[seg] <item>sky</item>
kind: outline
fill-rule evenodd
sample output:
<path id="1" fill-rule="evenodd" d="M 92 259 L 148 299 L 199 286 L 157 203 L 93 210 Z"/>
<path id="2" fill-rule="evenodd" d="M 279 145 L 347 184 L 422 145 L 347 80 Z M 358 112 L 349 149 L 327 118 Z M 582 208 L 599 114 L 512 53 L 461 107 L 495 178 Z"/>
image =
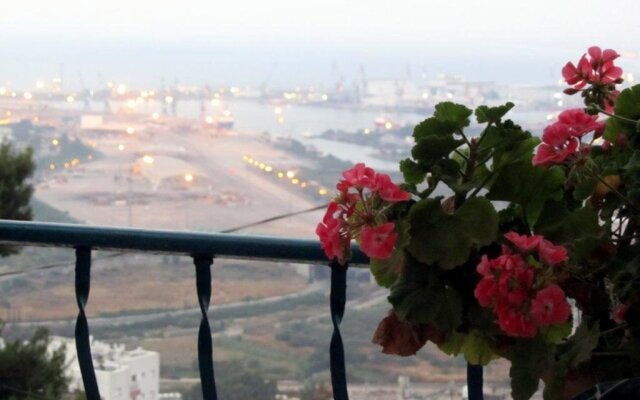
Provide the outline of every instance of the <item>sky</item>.
<path id="1" fill-rule="evenodd" d="M 248 1 L 180 0 L 23 0 L 3 2 L 0 18 L 0 81 L 23 85 L 48 76 L 65 74 L 69 82 L 94 84 L 103 79 L 123 79 L 147 85 L 155 84 L 161 79 L 190 83 L 233 81 L 243 84 L 291 85 L 297 83 L 330 82 L 339 78 L 355 79 L 362 66 L 369 77 L 417 76 L 421 74 L 460 73 L 470 80 L 488 80 L 525 83 L 538 83 L 553 80 L 559 63 L 578 58 L 587 47 L 594 44 L 621 51 L 633 69 L 638 62 L 640 1 L 546 0 L 528 1 L 472 0 L 350 0 L 301 1 L 297 0 Z"/>

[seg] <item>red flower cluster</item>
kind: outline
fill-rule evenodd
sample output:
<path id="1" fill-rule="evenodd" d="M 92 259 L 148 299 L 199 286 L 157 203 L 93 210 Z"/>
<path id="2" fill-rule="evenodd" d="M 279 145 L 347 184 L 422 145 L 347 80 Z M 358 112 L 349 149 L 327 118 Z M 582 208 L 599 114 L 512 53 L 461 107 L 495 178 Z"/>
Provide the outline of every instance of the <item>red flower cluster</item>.
<path id="1" fill-rule="evenodd" d="M 605 126 L 604 122 L 597 122 L 597 116 L 590 115 L 578 108 L 563 111 L 558 117 L 558 121 L 550 125 L 545 128 L 542 137 L 542 142 L 539 146 L 535 155 L 532 160 L 533 165 L 537 165 L 548 166 L 556 164 L 561 164 L 568 160 L 576 151 L 587 152 L 589 147 L 581 143 L 581 138 L 590 132 L 594 132 L 594 138 L 601 136 L 604 130 Z"/>
<path id="2" fill-rule="evenodd" d="M 530 338 L 535 336 L 540 327 L 566 322 L 571 312 L 564 291 L 552 281 L 554 269 L 568 259 L 567 251 L 564 247 L 553 244 L 540 235 L 528 236 L 520 235 L 514 232 L 509 232 L 504 236 L 513 246 L 503 246 L 503 253 L 493 260 L 484 255 L 476 269 L 482 276 L 473 293 L 481 306 L 493 308 L 496 313 L 500 327 L 508 336 Z"/>
<path id="3" fill-rule="evenodd" d="M 609 49 L 602 51 L 598 46 L 593 46 L 588 49 L 589 58 L 585 53 L 581 58 L 576 67 L 573 63 L 569 62 L 563 67 L 562 74 L 567 84 L 572 85 L 572 89 L 568 89 L 568 94 L 573 94 L 576 90 L 580 90 L 588 84 L 597 85 L 607 85 L 613 83 L 619 83 L 623 72 L 621 68 L 614 65 L 613 61 L 620 56 L 616 51 Z"/>
<path id="4" fill-rule="evenodd" d="M 338 195 L 330 202 L 322 222 L 317 225 L 316 232 L 320 239 L 322 247 L 329 259 L 337 258 L 342 264 L 349 253 L 349 245 L 352 238 L 359 241 L 363 252 L 372 258 L 385 259 L 391 256 L 398 236 L 393 222 L 387 222 L 384 212 L 389 204 L 410 200 L 411 194 L 401 189 L 393 183 L 388 175 L 376 172 L 362 163 L 358 163 L 352 168 L 342 173 L 343 178 L 337 185 Z"/>

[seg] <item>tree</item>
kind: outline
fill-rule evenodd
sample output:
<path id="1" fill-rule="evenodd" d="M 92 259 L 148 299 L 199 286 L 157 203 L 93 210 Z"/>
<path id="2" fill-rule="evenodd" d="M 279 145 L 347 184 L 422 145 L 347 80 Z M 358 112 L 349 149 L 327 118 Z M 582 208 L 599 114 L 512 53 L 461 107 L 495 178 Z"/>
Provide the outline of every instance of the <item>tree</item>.
<path id="1" fill-rule="evenodd" d="M 0 145 L 0 219 L 25 220 L 32 220 L 32 211 L 30 206 L 30 202 L 33 191 L 32 185 L 28 182 L 28 178 L 31 177 L 35 170 L 35 165 L 33 161 L 33 152 L 31 148 L 27 148 L 22 151 L 17 151 L 13 149 L 11 144 L 3 141 Z M 0 256 L 6 256 L 15 253 L 19 250 L 17 246 L 2 245 L 0 248 Z"/>
<path id="2" fill-rule="evenodd" d="M 65 374 L 66 362 L 65 348 L 61 347 L 50 353 L 46 352 L 51 341 L 47 330 L 43 328 L 38 328 L 29 342 L 23 342 L 19 340 L 7 343 L 4 348 L 0 349 L 0 400 L 29 400 L 33 399 L 52 400 L 57 400 L 66 398 L 68 394 L 68 379 Z"/>

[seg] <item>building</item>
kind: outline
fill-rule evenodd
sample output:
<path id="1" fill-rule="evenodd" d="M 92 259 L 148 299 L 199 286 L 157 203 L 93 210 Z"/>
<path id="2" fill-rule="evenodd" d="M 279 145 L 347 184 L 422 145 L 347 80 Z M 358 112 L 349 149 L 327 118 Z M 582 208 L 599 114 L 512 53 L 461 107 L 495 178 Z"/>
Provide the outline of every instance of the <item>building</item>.
<path id="1" fill-rule="evenodd" d="M 99 390 L 103 400 L 154 400 L 159 399 L 159 372 L 160 362 L 158 353 L 140 348 L 133 350 L 125 350 L 124 345 L 112 345 L 91 339 L 92 356 Z M 60 347 L 65 346 L 68 367 L 67 372 L 70 379 L 70 391 L 83 388 L 74 339 L 61 337 L 53 337 L 49 347 L 51 351 Z"/>

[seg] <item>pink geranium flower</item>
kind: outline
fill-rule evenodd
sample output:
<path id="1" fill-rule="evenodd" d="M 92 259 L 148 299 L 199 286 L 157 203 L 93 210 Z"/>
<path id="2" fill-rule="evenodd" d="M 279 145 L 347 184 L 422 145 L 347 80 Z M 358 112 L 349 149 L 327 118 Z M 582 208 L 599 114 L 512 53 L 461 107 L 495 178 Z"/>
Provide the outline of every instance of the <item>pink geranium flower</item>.
<path id="1" fill-rule="evenodd" d="M 513 231 L 505 233 L 504 237 L 516 246 L 520 251 L 525 252 L 529 252 L 535 250 L 538 246 L 543 237 L 539 235 L 528 236 L 526 235 L 520 235 Z"/>
<path id="2" fill-rule="evenodd" d="M 539 291 L 533 300 L 531 306 L 531 314 L 538 325 L 543 326 L 562 323 L 568 320 L 571 313 L 570 307 L 566 299 L 565 293 L 559 286 L 552 284 Z"/>
<path id="3" fill-rule="evenodd" d="M 598 46 L 594 46 L 588 49 L 588 55 L 583 55 L 576 66 L 569 61 L 562 69 L 562 74 L 567 84 L 571 85 L 573 90 L 580 90 L 588 84 L 595 84 L 604 85 L 618 81 L 621 77 L 623 72 L 622 69 L 614 65 L 613 62 L 620 55 L 612 49 L 601 50 Z"/>
<path id="4" fill-rule="evenodd" d="M 539 245 L 538 250 L 538 254 L 541 260 L 549 265 L 556 265 L 564 262 L 568 260 L 568 252 L 566 248 L 562 246 L 554 244 L 546 240 L 542 240 Z"/>
<path id="5" fill-rule="evenodd" d="M 474 291 L 474 295 L 478 301 L 479 304 L 484 307 L 490 307 L 495 300 L 498 290 L 495 279 L 492 277 L 485 277 L 479 281 Z"/>
<path id="6" fill-rule="evenodd" d="M 357 163 L 354 167 L 343 172 L 342 175 L 344 179 L 338 183 L 337 187 L 339 191 L 346 191 L 350 187 L 360 190 L 365 188 L 372 189 L 375 185 L 375 172 L 371 167 L 366 167 L 364 163 Z"/>
<path id="7" fill-rule="evenodd" d="M 324 223 L 319 223 L 315 231 L 320 240 L 322 248 L 329 259 L 338 259 L 339 263 L 344 263 L 345 259 L 345 251 L 349 244 L 350 238 L 348 234 L 343 228 L 343 222 L 338 219 L 329 218 L 322 222 Z"/>
<path id="8" fill-rule="evenodd" d="M 376 191 L 383 200 L 393 203 L 404 201 L 408 201 L 411 197 L 410 193 L 403 191 L 400 187 L 393 183 L 388 175 L 384 174 L 376 174 L 375 181 L 373 190 Z"/>
<path id="9" fill-rule="evenodd" d="M 570 126 L 561 122 L 557 122 L 546 127 L 542 137 L 543 142 L 538 147 L 537 151 L 532 160 L 533 166 L 547 166 L 564 163 L 579 147 L 579 140 L 572 134 L 572 130 Z"/>
<path id="10" fill-rule="evenodd" d="M 397 233 L 394 231 L 395 227 L 394 223 L 389 222 L 376 227 L 365 226 L 362 231 L 361 236 L 361 248 L 364 253 L 370 257 L 380 259 L 388 259 L 392 254 L 397 237 Z"/>
<path id="11" fill-rule="evenodd" d="M 497 309 L 498 322 L 501 329 L 508 335 L 514 337 L 531 338 L 535 336 L 537 332 L 537 326 L 531 317 L 517 308 L 506 306 L 499 306 Z"/>
<path id="12" fill-rule="evenodd" d="M 630 306 L 630 304 L 626 303 L 621 303 L 623 304 L 619 304 L 613 308 L 612 313 L 612 317 L 613 321 L 619 324 L 621 324 L 625 322 L 626 314 Z"/>
<path id="13" fill-rule="evenodd" d="M 571 136 L 581 137 L 588 133 L 601 128 L 601 124 L 597 122 L 598 115 L 589 115 L 581 108 L 575 108 L 566 110 L 560 113 L 558 117 L 558 122 L 562 123 L 567 125 Z"/>

